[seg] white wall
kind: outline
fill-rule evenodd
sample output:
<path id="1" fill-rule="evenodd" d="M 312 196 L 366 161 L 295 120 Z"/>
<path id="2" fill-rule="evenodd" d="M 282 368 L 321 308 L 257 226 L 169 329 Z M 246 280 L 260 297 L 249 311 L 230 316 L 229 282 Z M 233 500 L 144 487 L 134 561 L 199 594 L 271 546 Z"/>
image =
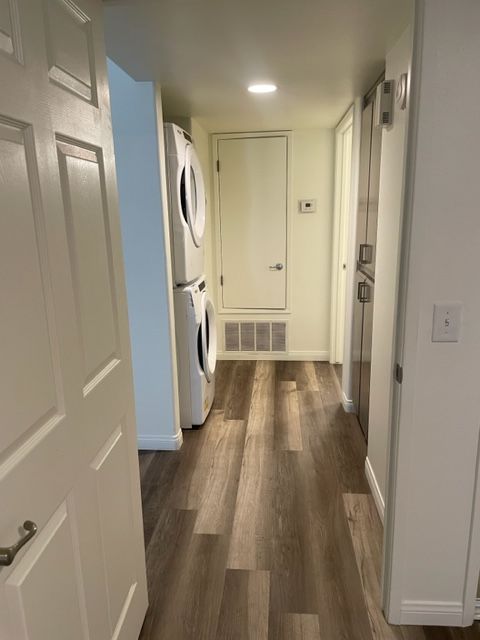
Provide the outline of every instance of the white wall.
<path id="1" fill-rule="evenodd" d="M 165 227 L 165 191 L 161 171 L 163 130 L 157 126 L 157 90 L 152 82 L 136 82 L 110 60 L 108 65 L 115 153 L 126 275 L 139 449 L 171 449 L 180 447 L 182 438 L 179 426 L 175 352 L 171 313 L 171 287 L 170 254 L 168 231 Z"/>
<path id="2" fill-rule="evenodd" d="M 479 322 L 480 314 L 479 260 L 480 254 L 480 170 L 479 166 L 480 130 L 478 123 L 480 83 L 471 81 L 480 57 L 480 3 L 476 0 L 418 0 L 417 32 L 419 47 L 415 49 L 414 112 L 411 122 L 417 125 L 409 140 L 406 214 L 409 225 L 410 246 L 402 270 L 408 281 L 403 299 L 403 356 L 404 379 L 399 400 L 399 416 L 395 434 L 398 444 L 397 455 L 392 458 L 392 469 L 396 470 L 396 482 L 390 484 L 387 517 L 387 540 L 392 549 L 391 560 L 386 564 L 387 610 L 390 622 L 429 624 L 470 624 L 473 616 L 473 602 L 479 565 L 478 528 L 470 529 L 474 500 L 478 510 L 479 493 L 475 494 L 480 416 L 479 372 L 480 354 Z M 460 343 L 435 343 L 431 341 L 433 304 L 439 301 L 461 301 L 465 307 Z M 471 543 L 473 554 L 469 579 L 465 581 Z"/>
<path id="3" fill-rule="evenodd" d="M 395 102 L 393 125 L 383 130 L 380 181 L 375 282 L 375 298 L 373 321 L 368 451 L 369 472 L 374 476 L 378 489 L 377 498 L 382 512 L 385 499 L 388 435 L 390 427 L 394 361 L 394 343 L 400 255 L 400 247 L 405 170 L 406 142 L 408 111 L 402 110 Z M 402 73 L 410 73 L 412 53 L 412 29 L 408 28 L 386 57 L 386 78 L 398 81 Z"/>
<path id="4" fill-rule="evenodd" d="M 332 222 L 333 210 L 334 136 L 334 130 L 326 129 L 293 130 L 292 141 L 292 177 L 291 210 L 289 270 L 289 314 L 280 316 L 272 314 L 251 314 L 256 319 L 286 319 L 289 323 L 289 359 L 329 359 L 329 348 Z M 313 214 L 298 214 L 298 199 L 315 198 L 317 202 L 317 211 Z M 235 319 L 246 319 L 245 315 L 222 314 L 219 320 L 219 344 L 221 350 L 223 345 L 223 321 Z M 230 353 L 228 357 L 236 358 L 237 354 Z M 214 228 L 213 241 L 218 230 Z M 212 250 L 216 251 L 213 243 Z"/>

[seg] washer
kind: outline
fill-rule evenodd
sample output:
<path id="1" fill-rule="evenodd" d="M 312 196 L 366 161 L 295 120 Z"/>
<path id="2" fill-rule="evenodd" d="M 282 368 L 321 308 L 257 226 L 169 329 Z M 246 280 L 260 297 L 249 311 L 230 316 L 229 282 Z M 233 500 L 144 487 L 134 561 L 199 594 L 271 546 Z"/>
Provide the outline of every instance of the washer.
<path id="1" fill-rule="evenodd" d="M 214 398 L 217 339 L 214 307 L 208 295 L 204 277 L 191 284 L 174 290 L 174 301 L 179 389 L 180 413 L 181 428 L 190 428 L 204 423 L 211 408 Z"/>
<path id="2" fill-rule="evenodd" d="M 174 280 L 176 285 L 190 283 L 202 276 L 204 272 L 204 251 L 203 242 L 205 230 L 206 207 L 204 182 L 200 163 L 189 134 L 175 124 L 167 123 L 163 126 L 165 133 L 167 176 L 168 184 L 173 267 Z"/>

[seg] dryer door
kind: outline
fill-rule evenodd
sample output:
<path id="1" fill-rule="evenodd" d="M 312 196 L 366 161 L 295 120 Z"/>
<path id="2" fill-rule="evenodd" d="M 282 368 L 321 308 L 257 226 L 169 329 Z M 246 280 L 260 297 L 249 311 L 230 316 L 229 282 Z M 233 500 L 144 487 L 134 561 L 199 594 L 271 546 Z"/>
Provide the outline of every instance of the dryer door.
<path id="1" fill-rule="evenodd" d="M 203 239 L 205 228 L 205 191 L 202 172 L 198 157 L 192 145 L 188 144 L 186 149 L 184 175 L 182 176 L 185 188 L 185 207 L 186 218 L 195 246 L 200 247 Z"/>
<path id="2" fill-rule="evenodd" d="M 206 378 L 209 383 L 212 380 L 216 365 L 217 345 L 217 340 L 215 314 L 215 310 L 212 302 L 204 291 L 201 298 L 201 324 L 199 328 L 199 349 L 200 363 L 203 369 Z"/>

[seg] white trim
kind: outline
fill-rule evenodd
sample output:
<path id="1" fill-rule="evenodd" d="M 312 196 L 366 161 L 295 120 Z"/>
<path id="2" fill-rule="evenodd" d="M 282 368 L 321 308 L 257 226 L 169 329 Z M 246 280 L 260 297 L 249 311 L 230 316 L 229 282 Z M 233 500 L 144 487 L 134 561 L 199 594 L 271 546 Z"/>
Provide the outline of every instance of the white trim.
<path id="1" fill-rule="evenodd" d="M 386 500 L 387 506 L 384 530 L 382 581 L 382 607 L 389 624 L 401 624 L 402 610 L 401 598 L 404 560 L 405 556 L 406 512 L 408 501 L 405 478 L 409 472 L 408 464 L 400 464 L 399 455 L 401 445 L 406 461 L 409 457 L 405 450 L 408 445 L 411 420 L 409 414 L 404 409 L 403 416 L 400 407 L 404 401 L 407 409 L 413 405 L 414 384 L 407 385 L 404 380 L 403 384 L 394 383 L 393 390 L 391 416 L 388 437 Z M 403 211 L 401 250 L 396 312 L 395 349 L 395 362 L 404 365 L 404 350 L 407 290 L 408 286 L 409 259 L 411 239 L 412 208 L 416 162 L 416 151 L 421 75 L 421 67 L 423 43 L 423 24 L 425 0 L 417 0 L 415 7 L 412 59 L 408 75 L 409 79 L 407 117 L 407 137 L 402 207 Z M 415 381 L 415 370 L 411 370 L 408 375 L 411 380 Z"/>
<path id="2" fill-rule="evenodd" d="M 474 612 L 474 620 L 480 620 L 480 599 L 478 598 L 475 599 Z"/>
<path id="3" fill-rule="evenodd" d="M 155 104 L 157 123 L 157 130 L 162 208 L 164 243 L 165 266 L 168 306 L 168 326 L 170 346 L 170 354 L 171 360 L 169 364 L 171 369 L 173 396 L 172 400 L 173 406 L 173 416 L 174 420 L 173 429 L 177 434 L 180 430 L 180 418 L 177 361 L 173 291 L 173 280 L 171 246 L 169 212 L 168 189 L 166 167 L 166 152 L 164 135 L 161 84 L 155 83 Z"/>
<path id="4" fill-rule="evenodd" d="M 346 285 L 344 340 L 342 378 L 342 390 L 346 397 L 352 397 L 351 371 L 352 349 L 353 309 L 355 292 L 354 287 L 356 264 L 356 232 L 358 192 L 359 184 L 360 151 L 361 129 L 363 98 L 357 97 L 354 103 L 354 109 L 352 139 L 351 191 L 350 196 L 350 208 L 351 214 L 349 223 Z"/>
<path id="5" fill-rule="evenodd" d="M 463 616 L 463 606 L 461 602 L 425 601 L 412 601 L 406 600 L 401 602 L 400 615 L 400 624 L 404 625 L 439 626 L 462 626 Z"/>
<path id="6" fill-rule="evenodd" d="M 137 438 L 138 448 L 140 450 L 150 450 L 159 451 L 164 450 L 168 451 L 177 450 L 181 448 L 183 441 L 183 435 L 181 429 L 174 435 L 169 436 L 165 435 L 144 435 L 138 434 Z"/>
<path id="7" fill-rule="evenodd" d="M 217 352 L 217 360 L 264 360 L 287 361 L 329 361 L 329 351 L 290 351 L 286 353 L 280 352 Z"/>
<path id="8" fill-rule="evenodd" d="M 350 413 L 355 413 L 354 402 L 353 404 L 353 399 L 349 399 L 346 395 L 344 391 L 342 391 L 342 404 L 345 411 L 345 412 Z"/>
<path id="9" fill-rule="evenodd" d="M 215 258 L 216 277 L 214 283 L 210 283 L 210 287 L 215 290 L 215 297 L 218 315 L 266 314 L 273 313 L 280 315 L 291 314 L 292 271 L 290 261 L 292 255 L 293 217 L 294 206 L 293 197 L 293 132 L 289 130 L 274 130 L 272 131 L 236 132 L 215 134 L 211 135 L 211 151 L 213 186 L 213 200 L 214 204 L 213 218 Z M 274 136 L 285 136 L 287 140 L 287 200 L 286 223 L 286 293 L 285 297 L 286 303 L 285 309 L 249 309 L 225 308 L 223 304 L 223 294 L 220 280 L 222 273 L 222 260 L 221 227 L 219 193 L 219 174 L 217 170 L 218 152 L 218 142 L 223 139 L 272 137 Z"/>
<path id="10" fill-rule="evenodd" d="M 477 449 L 474 490 L 468 549 L 467 555 L 466 572 L 463 597 L 463 625 L 467 626 L 471 624 L 472 619 L 480 619 L 480 600 L 476 598 L 478 590 L 479 574 L 478 559 L 480 555 L 480 433 L 479 435 Z"/>
<path id="11" fill-rule="evenodd" d="M 345 326 L 346 274 L 343 265 L 348 263 L 349 255 L 348 247 L 350 222 L 350 218 L 354 215 L 350 199 L 351 185 L 354 107 L 352 104 L 335 129 L 335 167 L 334 190 L 334 205 L 332 231 L 331 291 L 330 328 L 330 363 L 343 363 L 343 349 Z M 346 153 L 345 144 L 345 135 L 351 130 L 351 137 L 349 153 Z"/>
<path id="12" fill-rule="evenodd" d="M 365 472 L 368 483 L 371 490 L 372 494 L 379 516 L 383 525 L 384 521 L 385 505 L 373 468 L 367 455 L 365 462 Z"/>

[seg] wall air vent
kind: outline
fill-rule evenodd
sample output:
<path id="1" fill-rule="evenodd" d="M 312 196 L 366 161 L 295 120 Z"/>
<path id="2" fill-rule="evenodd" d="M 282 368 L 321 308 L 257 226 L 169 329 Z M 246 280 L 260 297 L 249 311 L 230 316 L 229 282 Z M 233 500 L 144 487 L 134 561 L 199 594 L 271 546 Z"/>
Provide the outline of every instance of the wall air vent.
<path id="1" fill-rule="evenodd" d="M 252 320 L 235 322 L 227 321 L 224 324 L 225 352 L 258 352 L 262 353 L 273 352 L 281 352 L 285 353 L 287 350 L 287 323 L 283 321 L 272 322 L 263 320 L 261 321 L 253 321 Z"/>
<path id="2" fill-rule="evenodd" d="M 241 347 L 241 351 L 255 351 L 255 322 L 240 322 Z"/>
<path id="3" fill-rule="evenodd" d="M 236 352 L 240 351 L 240 341 L 239 322 L 225 322 L 225 351 L 231 351 Z"/>

